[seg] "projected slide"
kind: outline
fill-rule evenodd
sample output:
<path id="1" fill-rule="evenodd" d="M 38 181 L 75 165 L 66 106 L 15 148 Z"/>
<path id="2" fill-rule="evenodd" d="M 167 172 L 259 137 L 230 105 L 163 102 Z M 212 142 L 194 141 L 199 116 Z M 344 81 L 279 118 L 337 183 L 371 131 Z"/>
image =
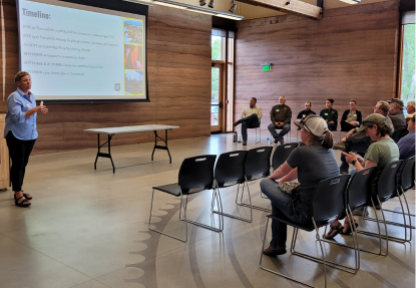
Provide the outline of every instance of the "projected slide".
<path id="1" fill-rule="evenodd" d="M 109 14 L 108 10 L 55 1 L 34 1 L 18 0 L 20 53 L 21 70 L 29 72 L 32 78 L 32 89 L 38 100 L 89 100 L 106 99 L 113 100 L 146 99 L 147 95 L 146 89 L 145 32 L 145 16 L 110 11 L 113 15 Z M 92 9 L 95 11 L 87 11 L 82 9 Z M 72 6 L 63 7 L 58 5 Z"/>

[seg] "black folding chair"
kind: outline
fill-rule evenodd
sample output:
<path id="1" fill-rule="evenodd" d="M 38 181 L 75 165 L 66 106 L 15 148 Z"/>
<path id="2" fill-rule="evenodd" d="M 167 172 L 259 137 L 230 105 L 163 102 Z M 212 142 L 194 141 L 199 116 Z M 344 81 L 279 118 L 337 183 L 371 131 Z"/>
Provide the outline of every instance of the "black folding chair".
<path id="1" fill-rule="evenodd" d="M 290 250 L 292 254 L 324 265 L 325 281 L 325 287 L 327 287 L 327 280 L 326 265 L 355 275 L 357 271 L 341 264 L 325 260 L 324 250 L 323 248 L 321 236 L 319 234 L 319 228 L 328 225 L 343 215 L 345 208 L 345 194 L 350 175 L 342 175 L 339 176 L 323 180 L 319 182 L 315 190 L 312 205 L 312 218 L 306 224 L 300 224 L 285 217 L 277 217 L 273 215 L 268 215 L 267 218 L 262 248 L 262 253 L 264 249 L 267 237 L 268 224 L 270 218 L 287 224 L 294 227 L 293 235 Z M 319 258 L 295 251 L 296 241 L 299 229 L 309 232 L 315 230 L 317 239 L 320 245 L 322 256 L 322 258 Z M 260 268 L 267 271 L 304 285 L 311 287 L 315 287 L 300 281 L 290 276 L 262 266 L 263 254 L 261 254 L 260 261 Z"/>
<path id="2" fill-rule="evenodd" d="M 405 227 L 405 238 L 391 237 L 388 236 L 387 223 L 385 219 L 384 211 L 381 204 L 387 201 L 397 195 L 397 181 L 396 176 L 402 162 L 402 160 L 397 160 L 399 161 L 394 161 L 385 166 L 379 177 L 377 185 L 377 193 L 376 198 L 377 202 L 380 207 L 382 217 L 383 221 L 376 219 L 367 217 L 363 217 L 364 220 L 374 221 L 375 222 L 384 223 L 386 231 L 386 235 L 382 235 L 370 232 L 364 231 L 356 231 L 359 233 L 370 236 L 382 238 L 387 240 L 386 255 L 388 254 L 388 239 L 396 242 L 403 243 L 408 242 L 407 237 L 407 230 Z M 406 219 L 402 202 L 400 198 L 399 198 L 403 213 L 403 220 L 406 227 Z M 370 200 L 375 207 L 372 197 Z M 362 212 L 365 216 L 366 211 Z"/>
<path id="3" fill-rule="evenodd" d="M 370 187 L 371 181 L 371 177 L 377 167 L 370 167 L 357 172 L 352 176 L 347 188 L 346 197 L 346 207 L 345 214 L 341 218 L 341 219 L 348 215 L 353 215 L 353 212 L 358 211 L 367 207 L 372 207 L 375 213 L 376 212 L 375 208 L 371 202 L 371 191 Z M 360 259 L 359 255 L 358 250 L 361 251 L 378 255 L 386 256 L 386 254 L 382 254 L 382 240 L 381 236 L 379 238 L 379 253 L 374 252 L 360 248 L 357 235 L 357 230 L 354 224 L 349 217 L 348 222 L 352 230 L 352 235 L 354 243 L 354 246 L 350 246 L 345 244 L 339 243 L 332 240 L 323 240 L 323 241 L 344 247 L 354 249 L 356 254 L 356 258 Z M 377 223 L 379 235 L 381 234 L 380 229 L 380 223 Z"/>
<path id="4" fill-rule="evenodd" d="M 213 174 L 213 170 L 216 158 L 216 155 L 204 155 L 185 159 L 182 163 L 178 177 L 178 183 L 155 187 L 153 186 L 148 229 L 153 231 L 187 243 L 188 237 L 188 228 L 187 224 L 189 223 L 217 232 L 223 231 L 224 223 L 223 217 L 219 215 L 219 228 L 196 222 L 187 219 L 186 214 L 188 199 L 189 196 L 205 190 L 213 190 L 213 196 L 218 205 L 220 211 L 222 212 L 222 205 L 220 195 L 216 193 L 216 191 L 213 186 L 214 179 Z M 185 222 L 186 235 L 185 239 L 179 238 L 162 232 L 151 227 L 151 221 L 153 205 L 154 195 L 155 190 L 161 191 L 181 199 L 179 209 L 179 219 Z M 180 217 L 183 209 L 184 218 Z M 184 201 L 184 195 L 187 200 Z"/>
<path id="5" fill-rule="evenodd" d="M 273 153 L 272 158 L 272 164 L 271 169 L 272 167 L 272 172 L 283 164 L 287 159 L 293 150 L 302 144 L 304 143 L 302 142 L 298 142 L 294 143 L 288 143 L 283 145 L 277 146 Z M 262 193 L 261 192 L 261 197 L 265 199 L 269 199 Z M 266 212 L 271 212 L 271 210 L 267 210 Z"/>
<path id="6" fill-rule="evenodd" d="M 403 196 L 408 211 L 406 214 L 409 220 L 409 225 L 406 225 L 406 229 L 407 228 L 415 229 L 415 226 L 412 226 L 411 217 L 415 217 L 415 215 L 410 213 L 409 205 L 406 197 L 404 192 L 406 192 L 415 186 L 415 155 L 405 160 L 405 161 L 401 166 L 401 170 L 398 174 L 398 184 L 397 197 Z M 404 224 L 396 222 L 387 221 L 388 224 L 397 226 L 404 227 Z M 401 214 L 403 213 L 398 211 L 392 210 L 384 209 L 386 211 L 394 213 Z M 410 229 L 410 241 L 412 238 L 412 234 Z"/>
<path id="7" fill-rule="evenodd" d="M 218 195 L 220 195 L 220 189 L 229 187 L 237 185 L 237 196 L 241 185 L 242 185 L 247 187 L 249 199 L 251 205 L 251 197 L 249 189 L 246 181 L 246 177 L 244 173 L 244 165 L 246 157 L 248 152 L 244 150 L 240 151 L 235 151 L 224 153 L 220 155 L 215 166 L 214 181 L 214 187 L 217 191 Z M 252 221 L 252 210 L 250 207 L 250 218 L 248 219 L 236 216 L 226 213 L 215 210 L 215 198 L 213 197 L 211 205 L 211 211 L 220 215 L 232 218 L 251 223 Z"/>
<path id="8" fill-rule="evenodd" d="M 295 142 L 297 143 L 288 143 L 283 145 L 277 146 L 273 154 L 272 159 L 272 166 L 273 170 L 277 169 L 279 167 L 286 161 L 293 150 L 299 146 L 299 143 Z"/>
<path id="9" fill-rule="evenodd" d="M 252 149 L 248 151 L 245 161 L 244 166 L 244 170 L 246 182 L 256 181 L 266 177 L 270 175 L 270 157 L 273 147 L 269 146 L 264 146 L 266 147 L 261 147 Z M 251 201 L 251 197 L 248 183 L 246 183 L 247 191 L 248 191 L 249 203 L 243 203 L 244 191 L 244 185 L 241 194 L 239 203 L 238 201 L 239 191 L 237 191 L 235 201 L 237 205 L 268 212 L 272 210 L 261 207 L 252 205 Z"/>

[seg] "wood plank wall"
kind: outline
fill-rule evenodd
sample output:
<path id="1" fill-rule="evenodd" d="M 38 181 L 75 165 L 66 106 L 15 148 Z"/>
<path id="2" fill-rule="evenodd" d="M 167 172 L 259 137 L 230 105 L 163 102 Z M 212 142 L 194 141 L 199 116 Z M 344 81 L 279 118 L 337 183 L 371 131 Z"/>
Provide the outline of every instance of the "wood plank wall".
<path id="1" fill-rule="evenodd" d="M 70 150 L 96 146 L 96 136 L 82 133 L 84 128 L 106 127 L 147 124 L 155 123 L 159 124 L 180 125 L 181 129 L 170 131 L 169 139 L 187 138 L 205 136 L 210 136 L 211 53 L 211 16 L 160 6 L 150 6 L 149 11 L 147 37 L 148 81 L 150 102 L 106 104 L 83 104 L 49 105 L 49 113 L 45 115 L 38 115 L 38 127 L 39 137 L 35 147 L 35 152 Z M 15 0 L 2 0 L 3 11 L 5 40 L 1 46 L 5 45 L 6 52 L 2 55 L 6 60 L 6 67 L 5 74 L 0 68 L 0 80 L 3 96 L 0 102 L 0 111 L 7 112 L 6 102 L 8 95 L 15 90 L 14 76 L 18 69 L 18 43 L 16 11 Z M 121 145 L 154 141 L 153 132 L 118 135 L 112 140 L 113 145 Z M 101 85 L 96 82 L 91 82 L 91 85 Z"/>
<path id="2" fill-rule="evenodd" d="M 286 96 L 288 104 L 293 110 L 292 122 L 303 108 L 306 100 L 312 101 L 312 110 L 318 113 L 325 107 L 325 100 L 332 97 L 335 101 L 334 108 L 338 110 L 340 119 L 344 110 L 348 109 L 349 99 L 357 99 L 359 109 L 365 116 L 372 112 L 377 100 L 393 98 L 396 90 L 396 66 L 398 54 L 399 14 L 398 8 L 399 1 L 390 1 L 325 10 L 323 20 L 311 20 L 289 15 L 278 16 L 238 22 L 238 28 L 236 46 L 236 96 L 235 118 L 239 119 L 243 109 L 248 106 L 249 100 L 253 96 L 258 99 L 258 106 L 263 108 L 262 130 L 266 131 L 270 121 L 269 113 L 272 106 L 278 103 L 278 98 L 282 95 Z M 272 72 L 263 72 L 260 63 L 273 62 Z M 296 137 L 296 129 L 292 123 L 291 135 Z"/>

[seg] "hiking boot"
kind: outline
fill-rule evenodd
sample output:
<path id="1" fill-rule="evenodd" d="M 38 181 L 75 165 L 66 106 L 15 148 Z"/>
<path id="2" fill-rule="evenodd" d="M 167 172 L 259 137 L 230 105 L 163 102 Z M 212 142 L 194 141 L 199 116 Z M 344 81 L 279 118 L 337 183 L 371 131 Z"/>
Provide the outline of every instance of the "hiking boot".
<path id="1" fill-rule="evenodd" d="M 342 142 L 335 143 L 333 149 L 343 150 L 344 151 L 346 149 L 345 142 L 341 141 Z"/>
<path id="2" fill-rule="evenodd" d="M 285 254 L 287 252 L 286 249 L 282 248 L 275 248 L 271 246 L 269 246 L 269 247 L 263 250 L 263 254 L 271 257 L 275 257 L 276 256 Z"/>

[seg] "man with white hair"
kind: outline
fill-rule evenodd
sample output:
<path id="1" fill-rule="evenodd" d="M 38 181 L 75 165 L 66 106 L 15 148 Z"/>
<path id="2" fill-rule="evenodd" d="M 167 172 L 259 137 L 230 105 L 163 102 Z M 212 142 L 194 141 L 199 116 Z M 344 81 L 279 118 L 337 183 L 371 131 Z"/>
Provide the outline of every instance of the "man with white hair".
<path id="1" fill-rule="evenodd" d="M 412 118 L 415 114 L 415 101 L 409 101 L 406 107 L 407 112 L 406 117 L 406 121 L 407 121 Z"/>

